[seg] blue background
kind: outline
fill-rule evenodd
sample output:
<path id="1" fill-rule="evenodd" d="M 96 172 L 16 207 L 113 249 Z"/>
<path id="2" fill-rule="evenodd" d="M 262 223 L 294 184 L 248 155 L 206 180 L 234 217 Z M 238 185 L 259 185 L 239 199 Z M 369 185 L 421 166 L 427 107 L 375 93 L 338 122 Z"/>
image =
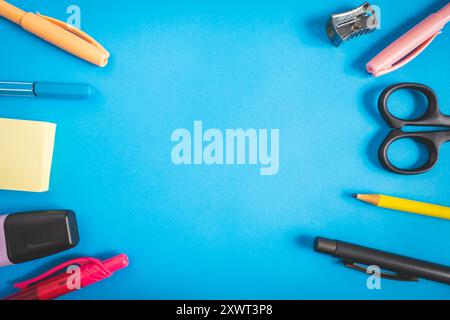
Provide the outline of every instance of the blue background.
<path id="1" fill-rule="evenodd" d="M 376 101 L 381 90 L 389 84 L 405 81 L 420 82 L 431 86 L 438 94 L 444 112 L 450 113 L 449 54 L 450 37 L 448 28 L 421 56 L 403 69 L 381 78 L 373 78 L 364 71 L 365 63 L 388 44 L 428 15 L 443 6 L 447 1 L 376 1 L 382 9 L 382 29 L 335 48 L 326 39 L 324 25 L 330 14 L 358 6 L 361 1 L 162 1 L 16 0 L 11 2 L 23 8 L 67 20 L 66 8 L 73 3 L 82 9 L 82 27 L 113 53 L 109 65 L 100 69 L 61 51 L 1 19 L 0 79 L 5 80 L 83 82 L 91 83 L 97 90 L 93 100 L 83 102 L 11 98 L 0 98 L 0 117 L 48 121 L 58 123 L 50 192 L 41 194 L 0 191 L 1 213 L 50 208 L 70 208 L 77 212 L 82 242 L 77 248 L 48 258 L 0 270 L 0 294 L 10 294 L 13 281 L 26 279 L 70 258 L 81 256 L 109 257 L 118 253 L 128 253 L 131 262 L 129 268 L 98 284 L 65 297 L 69 299 L 333 299 L 414 299 L 449 298 L 450 286 L 423 280 L 419 283 L 382 281 L 382 290 L 367 290 L 365 275 L 343 268 L 334 258 L 312 252 L 312 239 L 319 235 L 369 246 L 449 265 L 450 226 L 448 221 L 383 210 L 357 202 L 350 195 L 356 192 L 377 192 L 450 205 L 450 145 L 443 146 L 439 165 L 432 172 L 418 176 L 398 176 L 381 169 L 376 157 L 378 146 L 388 129 L 377 112 Z M 193 129 L 193 120 L 202 120 L 205 128 L 280 128 L 280 172 L 275 176 L 259 176 L 259 166 L 176 166 L 171 163 L 171 132 L 178 128 Z M 398 161 L 405 163 L 418 150 L 413 144 L 397 145 Z M 399 109 L 418 101 L 410 95 L 403 94 L 395 99 Z"/>

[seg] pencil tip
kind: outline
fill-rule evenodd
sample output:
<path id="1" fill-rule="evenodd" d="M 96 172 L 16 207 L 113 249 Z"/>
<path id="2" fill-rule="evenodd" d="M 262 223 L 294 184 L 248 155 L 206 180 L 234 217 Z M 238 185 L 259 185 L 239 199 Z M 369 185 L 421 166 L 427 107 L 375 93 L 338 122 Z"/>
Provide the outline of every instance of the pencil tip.
<path id="1" fill-rule="evenodd" d="M 353 194 L 352 197 L 356 199 L 358 199 L 358 194 Z"/>

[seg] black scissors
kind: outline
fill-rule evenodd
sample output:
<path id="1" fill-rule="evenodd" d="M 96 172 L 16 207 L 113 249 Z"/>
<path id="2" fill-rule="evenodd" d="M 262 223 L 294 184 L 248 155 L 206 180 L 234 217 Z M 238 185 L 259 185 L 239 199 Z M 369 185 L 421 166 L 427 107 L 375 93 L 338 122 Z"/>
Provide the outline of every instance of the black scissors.
<path id="1" fill-rule="evenodd" d="M 382 165 L 388 170 L 395 173 L 407 175 L 421 174 L 429 171 L 434 167 L 438 160 L 439 154 L 439 149 L 442 144 L 450 140 L 450 117 L 443 114 L 440 111 L 436 94 L 432 89 L 424 85 L 415 83 L 400 83 L 388 87 L 382 93 L 378 102 L 378 107 L 381 114 L 389 126 L 394 128 L 381 145 L 379 151 L 379 159 Z M 424 144 L 429 152 L 428 159 L 423 165 L 416 168 L 408 169 L 399 168 L 392 164 L 389 158 L 388 153 L 389 148 L 396 140 L 407 138 L 416 140 Z M 391 95 L 396 91 L 401 89 L 406 89 L 418 91 L 424 95 L 428 101 L 427 111 L 421 116 L 415 119 L 409 120 L 397 118 L 388 110 L 388 101 Z M 449 128 L 448 130 L 437 131 L 405 132 L 401 129 L 407 126 L 430 127 L 438 127 Z"/>

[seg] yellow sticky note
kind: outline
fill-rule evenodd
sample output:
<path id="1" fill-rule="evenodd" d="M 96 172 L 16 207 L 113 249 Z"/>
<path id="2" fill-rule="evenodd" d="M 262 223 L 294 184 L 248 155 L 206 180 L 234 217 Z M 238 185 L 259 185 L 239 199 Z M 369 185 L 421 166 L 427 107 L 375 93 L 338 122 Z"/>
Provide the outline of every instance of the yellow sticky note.
<path id="1" fill-rule="evenodd" d="M 49 187 L 50 176 L 56 129 L 56 124 L 43 122 L 30 121 L 7 119 L 0 119 L 0 189 L 9 190 L 35 192 L 44 192 L 48 191 Z"/>

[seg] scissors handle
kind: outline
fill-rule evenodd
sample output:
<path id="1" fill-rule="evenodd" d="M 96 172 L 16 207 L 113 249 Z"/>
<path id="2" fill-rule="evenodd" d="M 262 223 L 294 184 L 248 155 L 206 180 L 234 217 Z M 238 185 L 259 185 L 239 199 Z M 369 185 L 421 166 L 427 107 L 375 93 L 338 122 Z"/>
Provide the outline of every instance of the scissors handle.
<path id="1" fill-rule="evenodd" d="M 414 83 L 398 83 L 390 86 L 383 91 L 378 101 L 378 107 L 381 114 L 390 127 L 399 129 L 408 126 L 431 126 L 450 127 L 450 117 L 442 114 L 440 111 L 436 94 L 431 88 L 422 84 Z M 388 103 L 390 98 L 393 93 L 402 89 L 408 89 L 420 92 L 427 98 L 428 104 L 426 112 L 419 118 L 409 120 L 396 117 L 389 110 Z"/>
<path id="2" fill-rule="evenodd" d="M 430 171 L 437 163 L 439 156 L 439 147 L 445 142 L 450 141 L 450 131 L 413 132 L 404 132 L 400 129 L 393 129 L 379 148 L 379 159 L 382 165 L 389 171 L 400 174 L 409 175 L 421 174 Z M 396 141 L 407 138 L 416 140 L 422 143 L 426 146 L 429 155 L 427 160 L 424 164 L 417 168 L 409 169 L 403 169 L 396 166 L 390 161 L 388 154 L 389 147 Z"/>

